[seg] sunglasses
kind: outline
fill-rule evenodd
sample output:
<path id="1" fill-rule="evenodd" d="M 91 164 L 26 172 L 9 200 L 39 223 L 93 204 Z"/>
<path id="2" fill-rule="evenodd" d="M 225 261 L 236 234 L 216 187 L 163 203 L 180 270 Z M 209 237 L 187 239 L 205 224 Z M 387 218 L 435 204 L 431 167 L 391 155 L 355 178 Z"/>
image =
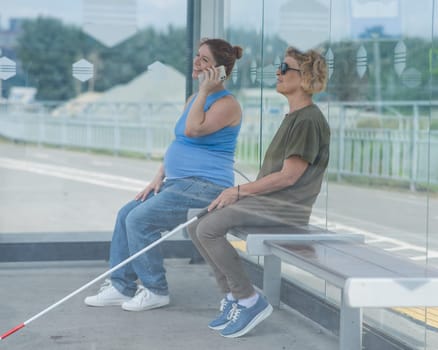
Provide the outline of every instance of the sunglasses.
<path id="1" fill-rule="evenodd" d="M 285 75 L 287 71 L 292 70 L 294 71 L 301 72 L 301 70 L 296 68 L 293 68 L 289 67 L 287 63 L 283 62 L 279 65 L 278 69 L 280 70 L 281 75 Z"/>

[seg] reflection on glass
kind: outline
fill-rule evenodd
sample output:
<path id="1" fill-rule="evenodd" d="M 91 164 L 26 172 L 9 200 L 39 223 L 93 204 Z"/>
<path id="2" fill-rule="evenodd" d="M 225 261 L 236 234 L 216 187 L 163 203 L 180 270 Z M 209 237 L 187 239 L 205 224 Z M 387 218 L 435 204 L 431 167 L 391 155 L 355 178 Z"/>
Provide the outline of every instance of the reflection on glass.
<path id="1" fill-rule="evenodd" d="M 136 16 L 136 0 L 126 0 L 122 2 L 103 0 L 84 0 L 83 5 L 83 30 L 108 47 L 112 47 L 125 40 L 135 34 L 137 29 Z"/>
<path id="2" fill-rule="evenodd" d="M 281 47 L 292 45 L 302 48 L 319 47 L 326 56 L 330 78 L 328 91 L 316 98 L 322 109 L 326 108 L 332 131 L 331 158 L 326 189 L 320 196 L 313 214 L 313 222 L 343 232 L 365 234 L 367 244 L 424 264 L 438 264 L 438 243 L 433 234 L 438 232 L 438 218 L 430 212 L 438 205 L 434 194 L 438 188 L 438 140 L 435 95 L 437 56 L 431 36 L 433 21 L 433 1 L 426 1 L 421 10 L 411 2 L 402 0 L 376 1 L 345 0 L 305 2 L 281 0 L 267 3 L 263 1 L 263 22 L 249 24 L 245 29 L 258 32 L 261 49 L 249 52 L 250 63 L 247 71 L 250 78 L 248 86 L 259 89 L 258 104 L 250 104 L 245 97 L 248 93 L 247 86 L 241 86 L 239 91 L 246 113 L 246 122 L 249 126 L 253 116 L 260 121 L 259 155 L 264 153 L 266 143 L 272 136 L 271 132 L 285 113 L 283 101 L 275 100 L 275 85 L 271 70 L 277 57 L 281 57 Z M 242 28 L 237 14 L 243 14 L 240 5 L 230 2 L 229 28 L 235 30 Z M 254 5 L 249 12 L 257 16 L 258 10 Z M 414 22 L 410 20 L 414 14 L 418 20 Z"/>
<path id="3" fill-rule="evenodd" d="M 1 184 L 8 210 L 2 212 L 0 232 L 62 232 L 111 230 L 114 216 L 121 198 L 108 198 L 107 188 L 121 191 L 122 200 L 130 199 L 144 177 L 140 159 L 128 157 L 127 161 L 134 163 L 137 170 L 121 170 L 112 158 L 101 160 L 79 161 L 70 153 L 72 149 L 89 152 L 81 154 L 87 159 L 100 156 L 93 151 L 127 156 L 159 158 L 172 136 L 172 127 L 183 106 L 185 95 L 185 71 L 186 67 L 185 46 L 186 29 L 184 24 L 186 7 L 184 2 L 159 5 L 147 0 L 117 1 L 51 2 L 35 4 L 31 1 L 23 0 L 17 3 L 9 2 L 2 7 L 2 22 L 0 26 L 0 158 L 0 170 L 6 171 Z M 81 200 L 73 184 L 95 186 L 95 198 L 107 198 L 105 206 L 97 206 L 95 200 Z M 33 184 L 34 194 L 20 206 L 18 197 L 7 188 L 17 188 L 19 193 L 26 193 L 23 183 Z M 82 220 L 90 212 L 97 212 L 90 219 Z M 164 48 L 163 42 L 173 49 L 169 51 Z M 15 176 L 9 172 L 18 172 L 23 177 Z M 18 216 L 10 213 L 21 212 Z M 14 145 L 13 140 L 21 142 Z M 65 201 L 57 202 L 64 197 Z"/>
<path id="4" fill-rule="evenodd" d="M 1 57 L 0 60 L 0 79 L 2 80 L 6 80 L 12 77 L 16 74 L 16 63 L 13 61 L 6 57 Z"/>
<path id="5" fill-rule="evenodd" d="M 72 73 L 73 77 L 74 77 L 82 82 L 84 82 L 92 78 L 94 73 L 93 70 L 93 64 L 84 59 L 82 59 L 72 64 Z"/>

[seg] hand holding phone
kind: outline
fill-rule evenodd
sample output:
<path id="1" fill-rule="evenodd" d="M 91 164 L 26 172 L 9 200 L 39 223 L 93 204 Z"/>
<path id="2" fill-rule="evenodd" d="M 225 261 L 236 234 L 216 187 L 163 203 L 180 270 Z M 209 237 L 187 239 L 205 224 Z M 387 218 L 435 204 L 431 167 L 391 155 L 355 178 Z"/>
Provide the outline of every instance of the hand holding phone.
<path id="1" fill-rule="evenodd" d="M 219 71 L 219 80 L 221 81 L 225 81 L 226 79 L 226 73 L 225 68 L 222 64 L 221 66 L 215 68 Z M 200 84 L 205 80 L 205 73 L 201 72 L 198 76 L 198 80 Z"/>

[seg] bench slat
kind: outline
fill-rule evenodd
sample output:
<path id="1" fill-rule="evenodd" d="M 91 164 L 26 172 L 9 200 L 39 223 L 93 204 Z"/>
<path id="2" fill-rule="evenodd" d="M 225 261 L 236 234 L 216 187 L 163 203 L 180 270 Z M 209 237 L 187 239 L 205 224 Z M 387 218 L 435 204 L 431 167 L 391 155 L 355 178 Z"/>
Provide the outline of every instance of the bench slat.
<path id="1" fill-rule="evenodd" d="M 375 265 L 394 273 L 400 277 L 438 277 L 438 269 L 427 265 L 421 264 L 404 257 L 398 256 L 393 253 L 387 252 L 381 249 L 364 244 L 342 244 L 327 242 L 323 242 L 322 244 L 333 249 L 335 249 L 345 254 L 362 260 L 366 263 L 371 263 Z"/>
<path id="2" fill-rule="evenodd" d="M 337 271 L 346 278 L 355 277 L 383 277 L 394 278 L 407 277 L 411 278 L 432 277 L 438 277 L 438 269 L 429 266 L 425 266 L 387 252 L 370 247 L 365 244 L 350 242 L 327 242 L 314 243 L 309 245 L 307 251 L 303 254 L 302 245 L 277 243 L 267 242 L 268 245 L 281 247 L 286 253 L 295 254 L 300 258 L 323 268 L 328 268 L 332 270 Z M 309 249 L 313 250 L 313 254 L 308 253 Z"/>
<path id="3" fill-rule="evenodd" d="M 281 255 L 281 259 L 298 267 L 303 268 L 323 279 L 342 288 L 348 278 L 358 277 L 365 278 L 393 278 L 400 277 L 399 274 L 383 269 L 379 266 L 343 252 L 321 243 L 307 244 L 290 244 L 274 243 L 269 241 L 265 243 L 270 246 L 276 256 Z M 356 243 L 344 243 L 350 247 Z"/>
<path id="4" fill-rule="evenodd" d="M 259 234 L 250 234 L 246 236 L 247 252 L 250 255 L 267 255 L 271 254 L 269 245 L 266 245 L 265 242 L 289 243 L 300 243 L 323 242 L 327 241 L 331 242 L 336 241 L 347 241 L 364 242 L 364 236 L 357 234 L 347 234 L 325 233 L 304 233 L 282 234 L 273 234 L 261 233 Z"/>
<path id="5" fill-rule="evenodd" d="M 347 280 L 343 292 L 346 303 L 351 307 L 417 307 L 438 306 L 438 300 L 437 296 L 438 286 L 438 278 L 399 278 L 395 279 L 379 278 L 353 278 Z"/>

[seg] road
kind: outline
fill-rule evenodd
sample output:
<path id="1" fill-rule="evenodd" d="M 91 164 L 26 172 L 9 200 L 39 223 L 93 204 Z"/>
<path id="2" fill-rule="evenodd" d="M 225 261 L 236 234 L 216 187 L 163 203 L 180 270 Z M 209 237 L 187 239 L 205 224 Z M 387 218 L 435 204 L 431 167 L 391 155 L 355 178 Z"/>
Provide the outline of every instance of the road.
<path id="1" fill-rule="evenodd" d="M 129 200 L 151 180 L 159 165 L 157 161 L 119 157 L 49 148 L 0 143 L 0 233 L 72 232 L 111 231 L 117 211 L 123 204 Z M 355 186 L 329 182 L 325 185 L 316 203 L 312 217 L 312 224 L 325 225 L 338 231 L 366 234 L 366 242 L 422 262 L 426 259 L 430 262 L 438 265 L 438 199 L 436 195 Z M 255 174 L 248 174 L 252 179 Z"/>

